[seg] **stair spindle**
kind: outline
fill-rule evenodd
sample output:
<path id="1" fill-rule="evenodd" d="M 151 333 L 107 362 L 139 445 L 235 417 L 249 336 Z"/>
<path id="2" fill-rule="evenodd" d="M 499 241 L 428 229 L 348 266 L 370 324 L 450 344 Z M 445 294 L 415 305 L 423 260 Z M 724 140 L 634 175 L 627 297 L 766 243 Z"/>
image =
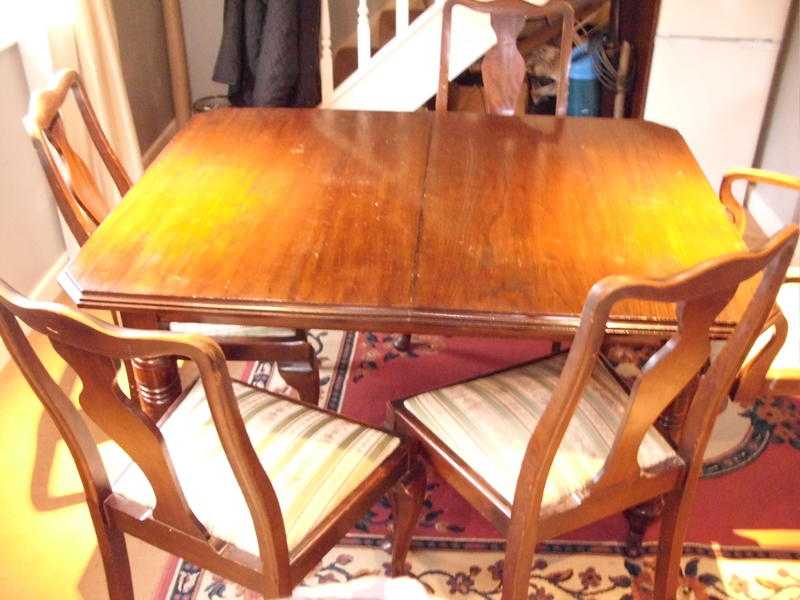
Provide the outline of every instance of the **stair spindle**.
<path id="1" fill-rule="evenodd" d="M 369 19 L 369 12 L 367 0 L 359 0 L 358 10 L 357 31 L 358 68 L 364 68 L 369 61 L 371 56 L 371 35 Z"/>
<path id="2" fill-rule="evenodd" d="M 409 27 L 409 0 L 396 0 L 395 10 L 396 22 L 395 35 L 397 36 L 404 32 Z"/>
<path id="3" fill-rule="evenodd" d="M 320 65 L 321 87 L 322 98 L 323 102 L 328 102 L 332 98 L 334 89 L 333 80 L 333 61 L 331 43 L 331 26 L 329 0 L 321 0 L 321 7 L 320 39 L 321 47 Z"/>

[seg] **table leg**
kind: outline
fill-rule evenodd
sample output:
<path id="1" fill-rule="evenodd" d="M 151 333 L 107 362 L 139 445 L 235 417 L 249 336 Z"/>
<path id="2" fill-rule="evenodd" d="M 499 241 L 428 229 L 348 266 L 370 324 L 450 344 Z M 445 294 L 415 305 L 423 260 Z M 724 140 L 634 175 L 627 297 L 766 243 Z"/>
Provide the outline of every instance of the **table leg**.
<path id="1" fill-rule="evenodd" d="M 642 343 L 626 342 L 622 340 L 615 340 L 603 346 L 603 354 L 611 364 L 628 389 L 632 388 L 641 369 L 651 356 L 661 348 L 664 342 L 663 340 L 658 343 Z M 657 419 L 656 426 L 674 445 L 678 445 L 688 409 L 700 379 L 699 374 L 691 381 Z"/>
<path id="2" fill-rule="evenodd" d="M 656 424 L 657 428 L 671 441 L 675 448 L 679 445 L 687 413 L 700 381 L 700 374 L 697 374 L 665 410 L 661 414 L 658 418 Z"/>
<path id="3" fill-rule="evenodd" d="M 143 411 L 154 420 L 158 420 L 181 393 L 181 386 L 176 359 L 168 357 L 136 358 L 131 361 L 132 372 L 137 396 Z M 142 329 L 158 329 L 158 323 L 155 315 L 136 313 L 121 313 L 123 326 Z"/>
<path id="4" fill-rule="evenodd" d="M 625 552 L 628 557 L 640 557 L 642 553 L 642 542 L 647 529 L 652 524 L 659 518 L 664 507 L 664 498 L 660 496 L 651 500 L 625 510 L 623 514 L 628 524 L 628 534 L 625 546 Z"/>

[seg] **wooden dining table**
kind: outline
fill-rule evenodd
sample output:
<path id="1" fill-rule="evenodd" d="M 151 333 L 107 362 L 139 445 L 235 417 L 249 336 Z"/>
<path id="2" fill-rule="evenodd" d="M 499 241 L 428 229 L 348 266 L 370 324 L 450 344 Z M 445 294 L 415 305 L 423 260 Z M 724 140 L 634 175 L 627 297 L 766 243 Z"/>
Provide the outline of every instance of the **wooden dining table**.
<path id="1" fill-rule="evenodd" d="M 582 306 L 592 285 L 605 276 L 623 274 L 660 278 L 745 246 L 683 139 L 675 130 L 644 121 L 536 116 L 507 117 L 468 113 L 400 113 L 334 111 L 314 109 L 223 109 L 193 116 L 62 272 L 60 283 L 80 307 L 120 312 L 125 325 L 148 328 L 163 320 L 216 322 L 428 334 L 568 338 L 577 330 Z M 607 326 L 609 334 L 664 339 L 676 329 L 675 307 L 645 302 L 619 304 Z M 143 361 L 136 377 L 142 396 L 163 404 L 180 392 L 173 360 L 161 358 Z M 716 322 L 715 335 L 725 336 L 737 323 L 753 287 L 744 285 Z"/>

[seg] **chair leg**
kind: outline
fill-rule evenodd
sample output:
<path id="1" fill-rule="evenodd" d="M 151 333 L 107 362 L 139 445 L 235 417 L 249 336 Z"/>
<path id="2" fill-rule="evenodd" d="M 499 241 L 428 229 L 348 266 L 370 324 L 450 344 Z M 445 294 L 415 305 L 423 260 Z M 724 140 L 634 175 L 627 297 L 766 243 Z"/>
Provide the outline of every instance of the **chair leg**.
<path id="1" fill-rule="evenodd" d="M 134 600 L 132 578 L 126 544 L 123 532 L 108 525 L 103 518 L 100 508 L 90 506 L 90 512 L 94 526 L 98 543 L 98 548 L 104 569 L 110 600 Z"/>
<path id="2" fill-rule="evenodd" d="M 642 542 L 647 528 L 659 518 L 664 508 L 664 497 L 660 496 L 651 500 L 628 509 L 623 512 L 629 528 L 625 551 L 629 557 L 637 557 L 642 555 Z"/>
<path id="3" fill-rule="evenodd" d="M 297 390 L 301 401 L 312 406 L 319 406 L 320 388 L 319 371 L 315 361 L 313 358 L 310 362 L 280 362 L 276 364 L 279 372 L 288 385 Z"/>
<path id="4" fill-rule="evenodd" d="M 678 488 L 669 493 L 665 498 L 665 507 L 662 518 L 653 598 L 657 600 L 675 600 L 679 582 L 680 564 L 688 520 L 689 509 L 693 495 L 682 488 Z"/>
<path id="5" fill-rule="evenodd" d="M 406 570 L 405 566 L 406 558 L 412 539 L 412 534 L 417 524 L 424 500 L 426 484 L 426 474 L 424 465 L 416 459 L 409 471 L 393 488 L 390 493 L 390 498 L 393 506 L 394 522 L 394 531 L 392 547 L 391 568 L 391 575 L 395 577 L 404 575 Z"/>
<path id="6" fill-rule="evenodd" d="M 287 384 L 297 390 L 301 401 L 312 406 L 318 406 L 319 402 L 320 390 L 319 368 L 313 347 L 306 340 L 303 344 L 304 351 L 306 356 L 305 360 L 285 362 L 277 362 L 277 369 Z M 298 332 L 305 338 L 305 331 Z"/>

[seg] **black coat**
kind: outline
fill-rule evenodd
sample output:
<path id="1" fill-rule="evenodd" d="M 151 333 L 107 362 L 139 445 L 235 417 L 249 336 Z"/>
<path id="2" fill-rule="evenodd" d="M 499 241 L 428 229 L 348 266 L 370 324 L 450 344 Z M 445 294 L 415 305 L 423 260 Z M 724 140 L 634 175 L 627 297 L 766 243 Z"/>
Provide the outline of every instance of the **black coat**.
<path id="1" fill-rule="evenodd" d="M 320 101 L 319 40 L 320 0 L 225 0 L 222 40 L 213 76 L 215 81 L 229 85 L 229 95 L 233 104 L 239 106 L 316 106 Z"/>

